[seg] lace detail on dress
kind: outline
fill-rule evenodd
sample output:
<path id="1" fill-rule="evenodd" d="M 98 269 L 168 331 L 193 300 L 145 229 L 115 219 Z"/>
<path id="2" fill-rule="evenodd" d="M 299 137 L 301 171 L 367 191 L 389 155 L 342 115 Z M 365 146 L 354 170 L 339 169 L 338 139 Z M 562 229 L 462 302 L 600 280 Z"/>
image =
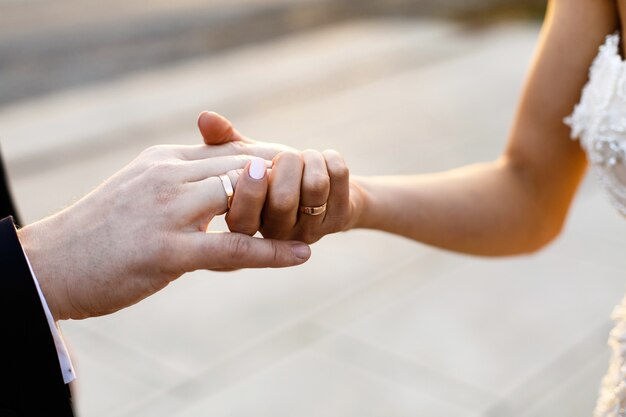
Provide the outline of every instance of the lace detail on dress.
<path id="1" fill-rule="evenodd" d="M 589 71 L 589 81 L 583 90 L 580 102 L 575 106 L 573 114 L 564 120 L 572 129 L 571 135 L 573 139 L 579 138 L 582 147 L 585 151 L 593 170 L 608 193 L 612 203 L 622 214 L 626 216 L 626 64 L 622 59 L 619 52 L 619 35 L 615 34 L 607 37 Z"/>
<path id="2" fill-rule="evenodd" d="M 603 379 L 599 397 L 594 413 L 594 417 L 622 417 L 626 416 L 626 298 L 613 311 L 612 318 L 615 322 L 615 326 L 610 333 L 609 339 L 608 343 L 612 350 L 612 354 L 607 373 Z"/>
<path id="3" fill-rule="evenodd" d="M 585 151 L 592 167 L 615 207 L 624 215 L 626 214 L 626 65 L 619 52 L 619 35 L 615 34 L 607 37 L 592 65 L 589 74 L 589 80 L 582 93 L 580 103 L 575 106 L 573 114 L 564 120 L 572 129 L 572 139 L 579 138 L 581 146 Z M 608 371 L 603 380 L 594 417 L 626 417 L 626 298 L 615 309 L 612 315 L 615 325 L 610 334 L 608 343 L 612 350 L 612 355 Z"/>

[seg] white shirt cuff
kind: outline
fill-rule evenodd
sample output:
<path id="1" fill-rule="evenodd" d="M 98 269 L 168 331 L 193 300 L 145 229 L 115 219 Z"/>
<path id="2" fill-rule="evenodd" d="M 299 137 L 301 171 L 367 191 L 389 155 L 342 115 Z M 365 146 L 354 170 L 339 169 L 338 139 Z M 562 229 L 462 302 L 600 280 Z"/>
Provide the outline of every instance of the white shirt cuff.
<path id="1" fill-rule="evenodd" d="M 26 253 L 24 252 L 25 257 L 42 304 L 54 342 L 60 365 L 64 383 L 67 384 L 76 379 L 75 371 L 72 364 L 69 354 L 59 329 L 53 318 L 39 284 Z"/>

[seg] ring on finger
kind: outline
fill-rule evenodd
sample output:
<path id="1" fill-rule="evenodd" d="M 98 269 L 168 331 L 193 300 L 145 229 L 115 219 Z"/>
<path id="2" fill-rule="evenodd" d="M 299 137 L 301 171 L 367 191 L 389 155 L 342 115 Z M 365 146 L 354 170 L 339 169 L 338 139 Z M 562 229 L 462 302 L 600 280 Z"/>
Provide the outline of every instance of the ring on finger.
<path id="1" fill-rule="evenodd" d="M 300 205 L 299 208 L 299 212 L 307 215 L 316 216 L 323 214 L 326 211 L 327 207 L 327 203 L 323 204 L 323 205 L 315 207 L 308 206 L 304 206 Z"/>
<path id="2" fill-rule="evenodd" d="M 229 209 L 231 208 L 232 198 L 234 194 L 234 191 L 232 183 L 229 176 L 225 174 L 218 176 L 221 181 L 225 192 L 227 197 L 227 208 Z"/>

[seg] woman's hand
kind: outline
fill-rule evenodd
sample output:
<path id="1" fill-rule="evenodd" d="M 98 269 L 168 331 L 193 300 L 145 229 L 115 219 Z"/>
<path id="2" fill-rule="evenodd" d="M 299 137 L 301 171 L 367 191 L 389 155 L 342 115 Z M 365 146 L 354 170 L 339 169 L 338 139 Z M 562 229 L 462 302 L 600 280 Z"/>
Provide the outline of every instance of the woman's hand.
<path id="1" fill-rule="evenodd" d="M 235 193 L 232 208 L 226 218 L 230 230 L 250 235 L 259 231 L 267 238 L 282 239 L 293 239 L 308 243 L 316 242 L 325 235 L 350 229 L 356 222 L 361 210 L 362 194 L 357 186 L 350 182 L 349 170 L 342 156 L 335 151 L 329 150 L 322 152 L 307 150 L 301 153 L 285 146 L 280 153 L 274 157 L 266 199 L 262 202 L 245 193 L 245 186 L 239 186 Z M 204 112 L 198 118 L 198 126 L 206 144 L 226 144 L 255 145 L 257 150 L 272 149 L 282 149 L 273 144 L 254 141 L 243 136 L 235 130 L 228 120 L 214 113 Z"/>
<path id="2" fill-rule="evenodd" d="M 264 236 L 279 239 L 293 239 L 312 244 L 328 234 L 347 230 L 354 208 L 350 200 L 350 192 L 349 171 L 341 155 L 335 151 L 329 150 L 322 152 L 306 150 L 299 154 L 292 152 L 282 152 L 274 158 L 272 170 L 269 180 L 268 194 L 263 214 L 263 221 L 259 229 Z"/>
<path id="3" fill-rule="evenodd" d="M 184 273 L 199 269 L 220 269 L 294 266 L 301 264 L 310 257 L 310 249 L 302 243 L 260 239 L 237 233 L 206 233 L 207 226 L 215 216 L 227 212 L 227 199 L 224 187 L 218 176 L 227 173 L 234 186 L 240 173 L 250 196 L 264 200 L 267 189 L 267 176 L 259 176 L 266 167 L 266 161 L 246 155 L 235 155 L 245 146 L 245 152 L 272 155 L 268 148 L 226 144 L 219 146 L 158 146 L 149 149 L 91 193 L 64 211 L 21 229 L 19 237 L 55 319 L 79 319 L 111 313 L 137 302 L 161 289 Z M 257 177 L 251 179 L 250 171 Z"/>

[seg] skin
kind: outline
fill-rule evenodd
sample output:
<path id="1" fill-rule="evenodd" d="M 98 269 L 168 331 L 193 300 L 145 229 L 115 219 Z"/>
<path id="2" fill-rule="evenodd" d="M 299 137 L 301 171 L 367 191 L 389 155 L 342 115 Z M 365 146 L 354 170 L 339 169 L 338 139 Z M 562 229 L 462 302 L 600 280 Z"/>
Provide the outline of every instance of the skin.
<path id="1" fill-rule="evenodd" d="M 324 157 L 326 167 L 306 151 L 301 154 L 302 165 L 292 164 L 290 173 L 272 170 L 261 230 L 264 235 L 312 242 L 329 232 L 359 228 L 377 229 L 400 235 L 441 248 L 474 255 L 498 256 L 528 253 L 540 249 L 558 235 L 562 228 L 574 195 L 586 170 L 586 158 L 578 143 L 570 139 L 570 130 L 563 122 L 564 117 L 571 113 L 587 80 L 588 70 L 605 36 L 617 30 L 619 17 L 615 2 L 610 0 L 553 0 L 548 3 L 548 10 L 533 63 L 530 68 L 506 149 L 497 160 L 440 173 L 408 176 L 352 177 L 348 188 L 343 183 L 347 170 L 336 155 L 331 158 Z M 305 205 L 321 203 L 329 185 L 329 206 L 324 222 L 320 223 L 306 216 L 299 216 L 294 203 L 290 201 L 290 211 L 282 222 L 267 217 L 280 203 L 271 199 L 274 188 L 283 187 L 281 193 L 299 197 L 299 203 Z M 234 132 L 232 140 L 255 143 Z M 322 186 L 311 186 L 326 175 L 329 180 Z M 206 142 L 210 144 L 210 137 L 198 123 Z M 301 178 L 300 188 L 288 175 Z M 237 230 L 238 224 L 231 218 L 231 229 Z M 620 0 L 620 7 L 623 14 L 625 0 Z M 339 187 L 332 186 L 339 176 Z M 326 219 L 330 219 L 331 226 L 326 226 Z"/>
<path id="2" fill-rule="evenodd" d="M 300 153 L 291 148 L 284 148 L 273 159 L 268 181 L 267 198 L 263 201 L 257 201 L 253 195 L 243 196 L 246 186 L 242 184 L 237 187 L 235 195 L 244 207 L 262 207 L 261 211 L 246 210 L 237 212 L 231 209 L 226 218 L 230 230 L 251 235 L 260 231 L 265 238 L 279 239 L 291 239 L 313 244 L 327 234 L 347 230 L 350 219 L 354 217 L 359 194 L 349 190 L 355 186 L 350 183 L 349 170 L 343 158 L 338 152 L 331 150 L 320 152 L 313 150 L 306 150 Z M 210 112 L 202 112 L 198 119 L 198 127 L 206 145 L 226 143 L 259 146 L 274 146 L 247 138 L 234 129 L 230 121 L 220 115 Z M 327 210 L 322 215 L 316 216 L 305 215 L 297 211 L 300 205 L 317 207 L 327 203 Z"/>
<path id="3" fill-rule="evenodd" d="M 359 217 L 355 219 L 354 226 L 381 229 L 450 250 L 471 254 L 492 256 L 520 254 L 536 251 L 556 237 L 562 229 L 573 197 L 586 170 L 586 158 L 578 143 L 570 139 L 570 130 L 562 121 L 573 109 L 587 80 L 588 69 L 606 35 L 615 31 L 618 21 L 614 1 L 594 1 L 593 6 L 586 0 L 555 0 L 550 2 L 535 58 L 530 69 L 506 149 L 498 160 L 438 174 L 402 177 L 360 178 L 354 179 L 362 191 L 364 203 Z"/>
<path id="4" fill-rule="evenodd" d="M 215 216 L 227 212 L 227 198 L 219 176 L 227 172 L 235 187 L 238 179 L 250 196 L 263 200 L 267 191 L 268 176 L 256 180 L 248 175 L 253 153 L 271 159 L 279 150 L 271 147 L 227 143 L 219 146 L 159 146 L 150 148 L 88 195 L 62 212 L 18 230 L 19 238 L 34 270 L 54 319 L 80 319 L 108 314 L 133 304 L 162 289 L 184 273 L 200 269 L 219 270 L 242 268 L 283 267 L 302 264 L 310 257 L 310 248 L 299 242 L 255 238 L 239 233 L 206 233 L 207 226 Z M 233 200 L 233 212 L 241 212 L 240 202 Z M 260 164 L 269 166 L 269 162 L 261 159 Z"/>
<path id="5" fill-rule="evenodd" d="M 159 290 L 186 272 L 198 269 L 224 270 L 245 267 L 277 267 L 301 264 L 311 255 L 307 246 L 272 239 L 291 239 L 311 243 L 327 234 L 354 228 L 369 228 L 383 230 L 453 251 L 492 256 L 526 253 L 539 249 L 559 234 L 586 167 L 586 159 L 578 144 L 569 139 L 569 129 L 561 122 L 578 100 L 590 65 L 606 35 L 618 27 L 619 15 L 613 0 L 551 0 L 538 47 L 506 149 L 498 160 L 437 174 L 388 177 L 350 177 L 345 163 L 337 152 L 308 150 L 301 153 L 283 146 L 253 141 L 237 132 L 227 120 L 214 113 L 201 113 L 197 124 L 207 146 L 195 148 L 159 147 L 150 149 L 92 193 L 63 212 L 20 230 L 20 238 L 56 319 L 79 318 L 107 314 L 134 303 Z M 249 161 L 235 156 L 239 164 L 213 158 L 245 154 L 273 160 L 271 172 L 259 180 L 243 175 L 226 218 L 232 234 L 208 234 L 203 231 L 214 216 L 226 211 L 226 198 L 216 176 L 229 170 L 234 182 L 239 169 L 247 172 Z M 309 216 L 298 212 L 298 206 L 319 206 L 327 201 L 328 209 L 322 216 Z M 249 237 L 259 230 L 268 240 Z"/>

